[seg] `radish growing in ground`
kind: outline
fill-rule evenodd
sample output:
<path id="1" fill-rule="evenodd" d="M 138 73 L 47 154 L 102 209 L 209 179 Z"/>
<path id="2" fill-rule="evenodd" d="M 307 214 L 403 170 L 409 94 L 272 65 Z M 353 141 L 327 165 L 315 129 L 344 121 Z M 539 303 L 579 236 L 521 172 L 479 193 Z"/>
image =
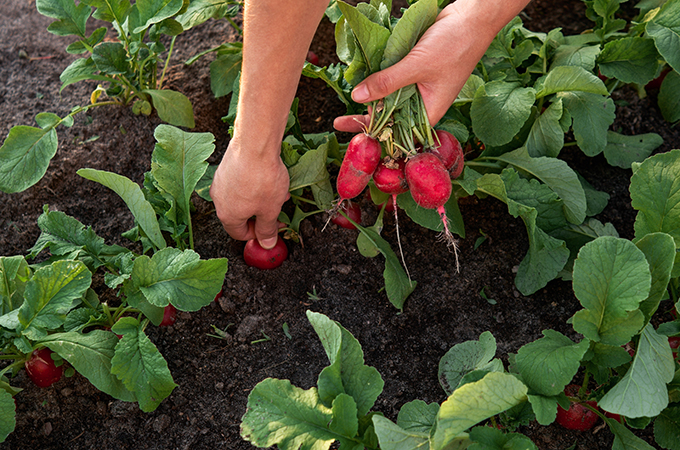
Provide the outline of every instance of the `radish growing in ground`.
<path id="1" fill-rule="evenodd" d="M 159 326 L 170 326 L 174 324 L 176 320 L 176 316 L 177 310 L 173 305 L 169 304 L 164 308 L 164 313 L 163 318 Z"/>
<path id="2" fill-rule="evenodd" d="M 598 415 L 583 404 L 572 402 L 568 410 L 563 409 L 558 404 L 556 420 L 559 424 L 568 429 L 574 430 L 585 431 L 591 429 L 599 419 Z M 573 384 L 568 386 L 563 390 L 567 396 L 573 397 L 577 395 L 580 388 L 578 385 Z M 585 403 L 594 408 L 597 408 L 597 403 L 594 401 L 586 401 Z"/>
<path id="3" fill-rule="evenodd" d="M 366 187 L 372 175 L 380 162 L 381 154 L 381 146 L 379 141 L 364 133 L 361 133 L 354 136 L 350 141 L 341 165 L 337 180 L 337 190 L 340 197 L 340 203 L 345 200 L 354 198 L 360 194 Z"/>
<path id="4" fill-rule="evenodd" d="M 32 352 L 30 357 L 25 363 L 26 372 L 33 383 L 40 387 L 46 387 L 50 386 L 59 380 L 62 376 L 64 372 L 64 365 L 57 366 L 52 356 L 53 352 L 48 348 L 42 348 Z"/>
<path id="5" fill-rule="evenodd" d="M 345 213 L 350 219 L 357 223 L 361 223 L 361 209 L 358 203 L 353 202 L 349 200 L 347 202 L 343 202 L 339 209 Z M 355 225 L 338 211 L 331 219 L 331 222 L 335 224 L 344 228 L 351 229 L 356 229 Z"/>
<path id="6" fill-rule="evenodd" d="M 281 265 L 288 255 L 288 249 L 283 239 L 279 238 L 275 246 L 271 249 L 264 249 L 255 238 L 247 242 L 244 249 L 244 260 L 247 265 L 263 270 L 273 269 Z"/>

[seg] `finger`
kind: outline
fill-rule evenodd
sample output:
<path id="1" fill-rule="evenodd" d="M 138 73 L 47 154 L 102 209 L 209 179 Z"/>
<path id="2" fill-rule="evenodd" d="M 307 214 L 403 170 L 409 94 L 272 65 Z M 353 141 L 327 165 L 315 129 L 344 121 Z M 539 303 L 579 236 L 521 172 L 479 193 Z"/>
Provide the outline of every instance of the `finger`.
<path id="1" fill-rule="evenodd" d="M 228 235 L 234 239 L 237 240 L 247 241 L 255 238 L 257 236 L 255 234 L 254 223 L 253 221 L 247 220 L 248 221 L 234 222 L 223 222 L 223 226 Z"/>
<path id="2" fill-rule="evenodd" d="M 276 245 L 278 237 L 278 233 L 281 223 L 278 219 L 270 220 L 266 220 L 260 217 L 255 220 L 254 231 L 256 236 L 261 246 L 265 249 L 271 249 Z"/>
<path id="3" fill-rule="evenodd" d="M 357 133 L 361 132 L 367 127 L 369 119 L 368 115 L 350 115 L 344 116 L 337 117 L 334 121 L 333 125 L 336 130 L 344 132 Z"/>

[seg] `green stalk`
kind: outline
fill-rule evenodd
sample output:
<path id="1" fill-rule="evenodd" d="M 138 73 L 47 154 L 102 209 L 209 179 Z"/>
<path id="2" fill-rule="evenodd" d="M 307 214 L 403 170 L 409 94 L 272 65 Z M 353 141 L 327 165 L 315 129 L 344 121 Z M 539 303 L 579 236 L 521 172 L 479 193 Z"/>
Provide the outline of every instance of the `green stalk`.
<path id="1" fill-rule="evenodd" d="M 157 84 L 157 89 L 161 90 L 165 77 L 166 71 L 168 67 L 171 55 L 172 55 L 173 50 L 176 38 L 176 36 L 173 36 L 171 42 L 169 51 L 164 66 L 159 82 Z"/>
<path id="2" fill-rule="evenodd" d="M 243 30 L 229 17 L 225 17 L 226 19 L 232 27 L 236 30 L 238 34 L 242 36 L 243 34 Z"/>

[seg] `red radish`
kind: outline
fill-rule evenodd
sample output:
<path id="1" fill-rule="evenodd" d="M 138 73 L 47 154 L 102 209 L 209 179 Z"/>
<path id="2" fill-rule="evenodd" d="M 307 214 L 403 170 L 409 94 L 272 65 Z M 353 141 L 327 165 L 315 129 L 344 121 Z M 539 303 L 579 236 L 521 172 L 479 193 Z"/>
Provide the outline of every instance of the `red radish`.
<path id="1" fill-rule="evenodd" d="M 623 423 L 623 419 L 621 415 L 604 411 L 604 415 L 608 418 L 614 419 L 615 420 L 621 423 Z"/>
<path id="2" fill-rule="evenodd" d="M 343 202 L 342 206 L 339 208 L 351 219 L 357 223 L 361 223 L 361 209 L 358 203 L 352 202 L 348 200 L 347 202 Z M 356 229 L 355 225 L 351 222 L 345 217 L 338 212 L 331 218 L 331 222 L 335 224 L 344 228 L 351 229 Z"/>
<path id="3" fill-rule="evenodd" d="M 176 320 L 176 314 L 177 310 L 173 305 L 169 304 L 164 308 L 164 313 L 163 318 L 159 326 L 170 326 L 174 324 Z"/>
<path id="4" fill-rule="evenodd" d="M 247 265 L 263 270 L 273 269 L 281 265 L 288 255 L 288 250 L 283 239 L 279 238 L 275 246 L 271 249 L 264 249 L 256 239 L 251 240 L 246 243 L 244 250 L 244 260 Z"/>
<path id="5" fill-rule="evenodd" d="M 354 136 L 350 141 L 339 172 L 337 180 L 337 190 L 341 200 L 351 199 L 359 195 L 366 187 L 373 173 L 380 162 L 381 152 L 381 145 L 377 140 L 364 133 L 361 133 Z"/>
<path id="6" fill-rule="evenodd" d="M 565 428 L 573 430 L 585 431 L 591 429 L 599 419 L 598 415 L 587 407 L 580 403 L 572 402 L 569 409 L 565 410 L 558 404 L 556 421 Z M 567 396 L 574 397 L 578 394 L 580 386 L 574 384 L 566 386 L 564 391 Z M 586 401 L 585 403 L 597 409 L 596 401 Z"/>
<path id="7" fill-rule="evenodd" d="M 404 159 L 395 160 L 388 157 L 381 161 L 373 174 L 373 180 L 377 188 L 382 192 L 393 195 L 397 195 L 407 191 L 408 190 L 408 186 L 404 172 L 406 163 Z"/>
<path id="8" fill-rule="evenodd" d="M 462 172 L 464 166 L 463 161 L 464 156 L 461 144 L 459 142 L 452 134 L 444 130 L 435 130 L 438 140 L 438 144 L 430 151 L 440 159 L 446 168 L 451 174 L 451 179 L 457 178 Z"/>
<path id="9" fill-rule="evenodd" d="M 223 293 L 223 289 L 221 289 L 215 297 L 214 300 L 214 302 L 218 302 L 220 297 L 222 297 Z"/>
<path id="10" fill-rule="evenodd" d="M 672 336 L 668 338 L 668 341 L 672 351 L 674 357 L 677 357 L 678 351 L 679 346 L 680 348 L 680 336 Z"/>
<path id="11" fill-rule="evenodd" d="M 57 367 L 52 356 L 53 352 L 48 348 L 42 348 L 32 352 L 30 357 L 25 363 L 25 369 L 30 379 L 38 386 L 43 388 L 50 386 L 56 382 L 62 377 L 64 370 L 63 364 Z"/>
<path id="12" fill-rule="evenodd" d="M 667 74 L 671 71 L 670 67 L 668 67 L 663 70 L 662 71 L 659 76 L 648 83 L 645 87 L 646 90 L 659 90 L 664 79 Z"/>
<path id="13" fill-rule="evenodd" d="M 308 51 L 308 53 L 306 59 L 309 62 L 314 65 L 318 66 L 319 64 L 319 59 L 317 55 L 313 52 L 312 51 Z"/>

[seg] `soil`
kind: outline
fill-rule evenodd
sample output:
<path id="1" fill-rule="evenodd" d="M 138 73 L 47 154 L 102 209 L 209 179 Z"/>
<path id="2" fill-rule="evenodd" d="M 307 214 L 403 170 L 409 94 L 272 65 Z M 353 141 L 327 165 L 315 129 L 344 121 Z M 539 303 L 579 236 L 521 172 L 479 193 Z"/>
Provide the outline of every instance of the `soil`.
<path id="1" fill-rule="evenodd" d="M 461 205 L 467 236 L 460 240 L 461 270 L 456 274 L 454 258 L 435 233 L 415 225 L 402 213 L 399 223 L 406 263 L 418 286 L 399 314 L 382 291 L 384 260 L 361 257 L 355 244 L 357 232 L 330 225 L 322 231 L 326 217 L 312 216 L 303 226 L 304 247 L 289 241 L 290 257 L 279 269 L 263 272 L 245 265 L 242 258 L 243 243 L 228 238 L 216 217 L 211 204 L 196 197 L 194 222 L 196 249 L 204 258 L 227 257 L 230 263 L 221 299 L 196 313 L 180 313 L 175 326 L 149 329 L 149 335 L 165 357 L 178 387 L 153 413 L 142 413 L 136 405 L 118 401 L 100 392 L 80 375 L 63 379 L 48 389 L 34 387 L 22 370 L 11 383 L 25 390 L 16 396 L 17 427 L 0 449 L 250 449 L 238 432 L 250 390 L 265 377 L 288 378 L 296 387 L 310 388 L 327 362 L 322 346 L 306 318 L 305 310 L 319 311 L 345 326 L 363 345 L 366 363 L 379 369 L 386 385 L 374 408 L 394 420 L 402 404 L 415 399 L 441 403 L 446 397 L 437 380 L 438 361 L 450 347 L 491 330 L 498 343 L 498 356 L 507 363 L 507 357 L 550 327 L 578 340 L 567 320 L 581 308 L 568 282 L 556 280 L 532 296 L 525 297 L 513 286 L 514 272 L 529 247 L 523 222 L 508 214 L 506 205 L 491 198 L 467 198 Z M 26 254 L 40 233 L 35 221 L 46 204 L 92 226 L 109 244 L 131 245 L 119 235 L 133 226 L 133 218 L 117 195 L 76 175 L 78 168 L 89 167 L 116 172 L 141 183 L 154 146 L 153 130 L 161 121 L 155 116 L 137 117 L 128 109 L 107 106 L 76 117 L 74 127 L 59 129 L 59 150 L 43 180 L 23 193 L 0 195 L 0 255 Z M 63 51 L 72 40 L 47 33 L 49 19 L 38 14 L 32 0 L 17 0 L 2 4 L 4 20 L 0 28 L 0 135 L 5 136 L 13 125 L 33 125 L 36 113 L 49 110 L 63 116 L 75 105 L 85 105 L 95 84 L 82 81 L 59 92 L 59 74 L 76 57 Z M 216 138 L 216 150 L 210 162 L 218 162 L 229 144 L 227 126 L 219 119 L 227 114 L 229 98 L 215 99 L 210 90 L 208 55 L 190 66 L 183 64 L 190 56 L 237 37 L 226 22 L 211 21 L 179 36 L 166 85 L 187 95 L 193 103 L 198 132 L 212 132 Z M 588 159 L 575 147 L 567 147 L 561 155 L 595 187 L 611 195 L 609 206 L 597 219 L 613 223 L 622 237 L 632 238 L 635 213 L 631 208 L 628 187 L 631 171 L 610 167 L 602 156 Z M 680 147 L 680 131 L 663 121 L 653 95 L 640 100 L 631 90 L 616 91 L 617 119 L 612 128 L 626 134 L 656 132 L 665 139 L 660 151 Z M 521 15 L 528 29 L 542 32 L 561 25 L 567 35 L 590 28 L 582 1 L 535 0 Z M 331 132 L 333 118 L 344 113 L 344 106 L 321 80 L 301 79 L 298 95 L 304 132 Z M 610 449 L 614 438 L 606 428 L 586 433 L 568 431 L 555 424 L 544 428 L 534 423 L 520 428 L 540 449 Z M 311 46 L 323 65 L 335 62 L 332 24 L 323 21 Z M 362 200 L 363 224 L 372 224 L 378 212 L 368 200 Z M 388 217 L 383 236 L 396 246 L 393 221 Z M 227 339 L 211 338 L 212 325 L 228 331 Z M 642 430 L 637 434 L 651 442 L 651 430 Z M 488 239 L 475 250 L 475 241 L 483 234 Z M 625 14 L 634 15 L 632 5 L 623 4 Z M 100 286 L 96 287 L 104 299 L 110 294 Z M 291 337 L 283 332 L 286 323 Z"/>

